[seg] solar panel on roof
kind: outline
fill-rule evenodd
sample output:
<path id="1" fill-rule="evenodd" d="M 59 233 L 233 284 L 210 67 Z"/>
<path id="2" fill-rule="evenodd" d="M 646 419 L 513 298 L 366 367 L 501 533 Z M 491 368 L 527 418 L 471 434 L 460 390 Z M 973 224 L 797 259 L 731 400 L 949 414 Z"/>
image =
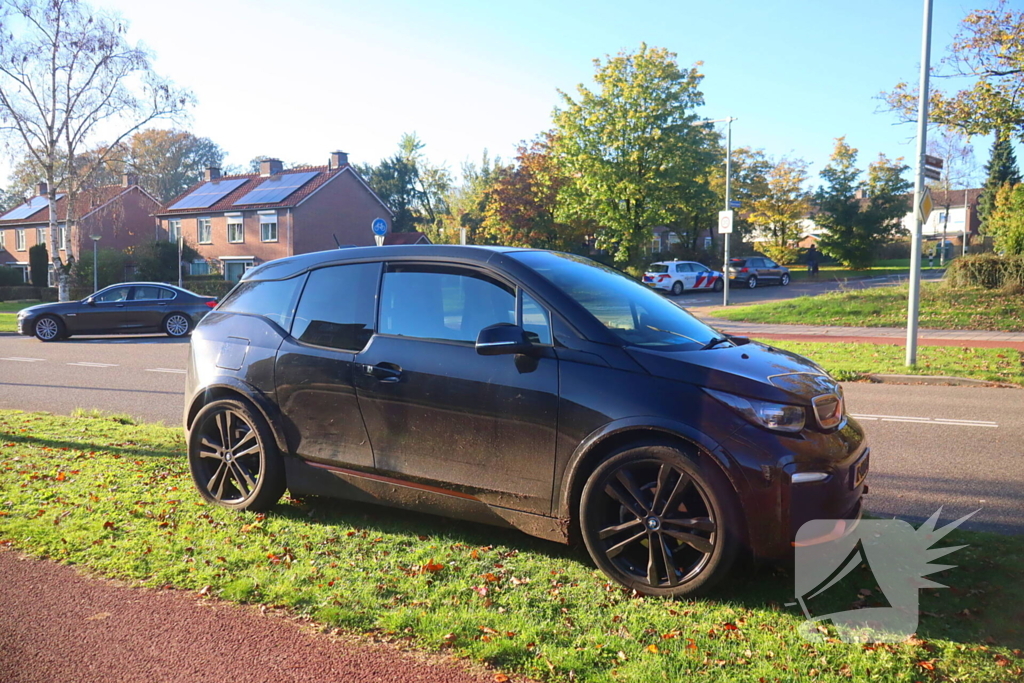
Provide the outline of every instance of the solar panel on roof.
<path id="1" fill-rule="evenodd" d="M 248 178 L 239 178 L 237 179 L 225 179 L 209 181 L 168 208 L 169 210 L 193 208 L 207 208 L 246 182 Z"/>
<path id="2" fill-rule="evenodd" d="M 42 196 L 37 196 L 0 217 L 0 220 L 15 220 L 27 218 L 47 206 L 48 201 L 46 197 Z M 55 197 L 59 201 L 65 194 L 59 194 Z"/>
<path id="3" fill-rule="evenodd" d="M 307 172 L 285 174 L 267 179 L 256 188 L 234 202 L 234 205 L 278 203 L 282 201 L 318 174 L 317 171 Z"/>

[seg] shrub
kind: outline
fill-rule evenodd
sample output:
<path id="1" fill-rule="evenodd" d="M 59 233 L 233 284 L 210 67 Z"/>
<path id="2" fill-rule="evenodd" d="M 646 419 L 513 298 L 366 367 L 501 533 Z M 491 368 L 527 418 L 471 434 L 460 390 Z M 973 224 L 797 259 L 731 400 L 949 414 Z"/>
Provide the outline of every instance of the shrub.
<path id="1" fill-rule="evenodd" d="M 48 283 L 49 256 L 45 244 L 39 244 L 32 246 L 29 250 L 30 272 L 30 279 L 33 286 L 38 287 L 47 287 Z"/>
<path id="2" fill-rule="evenodd" d="M 953 287 L 975 286 L 990 289 L 1024 287 L 1024 256 L 1001 256 L 993 254 L 976 254 L 958 258 L 949 264 L 946 274 L 946 281 Z"/>
<path id="3" fill-rule="evenodd" d="M 188 290 L 196 294 L 203 296 L 214 296 L 219 299 L 226 295 L 236 283 L 224 280 L 222 276 L 218 276 L 214 279 L 208 279 L 204 276 L 202 279 L 196 278 L 186 278 L 183 282 L 183 287 Z"/>
<path id="4" fill-rule="evenodd" d="M 44 302 L 49 302 L 56 301 L 57 297 L 57 292 L 56 288 L 41 288 L 33 287 L 22 283 L 14 286 L 6 286 L 0 285 L 0 301 L 23 300 L 40 300 Z"/>
<path id="5" fill-rule="evenodd" d="M 98 274 L 98 288 L 102 288 L 125 281 L 125 269 L 128 257 L 123 251 L 109 248 L 100 248 L 97 253 L 96 258 Z M 83 290 L 88 289 L 88 293 L 92 293 L 93 281 L 93 254 L 84 252 L 82 259 L 76 261 L 74 268 L 75 282 L 75 288 Z"/>
<path id="6" fill-rule="evenodd" d="M 177 242 L 159 241 L 139 245 L 133 250 L 131 255 L 136 267 L 136 277 L 143 281 L 166 282 L 177 282 L 180 265 L 178 257 L 178 246 Z M 186 243 L 183 246 L 181 261 L 188 262 L 200 258 L 199 253 Z"/>
<path id="7" fill-rule="evenodd" d="M 14 287 L 24 285 L 24 278 L 22 269 L 5 266 L 0 266 L 0 287 Z"/>

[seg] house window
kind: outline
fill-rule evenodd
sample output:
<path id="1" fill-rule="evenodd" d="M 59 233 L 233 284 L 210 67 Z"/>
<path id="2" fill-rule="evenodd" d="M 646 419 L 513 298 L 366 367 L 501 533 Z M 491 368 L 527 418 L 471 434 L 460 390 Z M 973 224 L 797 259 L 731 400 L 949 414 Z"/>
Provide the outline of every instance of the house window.
<path id="1" fill-rule="evenodd" d="M 245 271 L 254 266 L 253 260 L 238 260 L 232 259 L 224 261 L 224 272 L 225 280 L 236 282 L 240 280 Z"/>
<path id="2" fill-rule="evenodd" d="M 37 235 L 36 244 L 46 244 L 46 228 L 37 228 Z"/>
<path id="3" fill-rule="evenodd" d="M 710 251 L 712 247 L 712 236 L 704 236 L 704 251 Z"/>
<path id="4" fill-rule="evenodd" d="M 6 250 L 6 230 L 0 230 L 0 251 Z"/>
<path id="5" fill-rule="evenodd" d="M 59 242 L 58 247 L 61 250 L 66 250 L 66 246 L 68 241 L 68 229 L 66 224 L 59 224 L 58 227 L 59 232 L 58 233 Z"/>
<path id="6" fill-rule="evenodd" d="M 197 240 L 199 244 L 212 244 L 212 220 L 209 218 L 199 218 L 197 222 Z"/>
<path id="7" fill-rule="evenodd" d="M 175 242 L 179 241 L 181 234 L 181 220 L 168 220 L 168 241 Z"/>
<path id="8" fill-rule="evenodd" d="M 210 267 L 208 261 L 201 259 L 195 259 L 190 265 L 190 274 L 194 276 L 205 275 L 210 275 Z"/>
<path id="9" fill-rule="evenodd" d="M 244 228 L 243 221 L 241 216 L 228 216 L 227 221 L 227 225 L 228 243 L 240 243 L 244 242 Z"/>
<path id="10" fill-rule="evenodd" d="M 260 215 L 261 237 L 262 242 L 278 242 L 278 227 L 276 214 L 272 215 Z"/>
<path id="11" fill-rule="evenodd" d="M 16 237 L 16 251 L 26 251 L 26 238 L 24 229 L 17 229 L 15 233 Z"/>

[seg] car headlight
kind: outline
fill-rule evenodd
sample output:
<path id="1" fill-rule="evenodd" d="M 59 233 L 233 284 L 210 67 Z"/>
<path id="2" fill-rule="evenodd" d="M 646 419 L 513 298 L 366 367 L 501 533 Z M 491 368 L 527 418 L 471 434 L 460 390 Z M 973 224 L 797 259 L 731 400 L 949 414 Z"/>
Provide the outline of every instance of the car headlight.
<path id="1" fill-rule="evenodd" d="M 772 430 L 788 432 L 799 432 L 805 427 L 805 410 L 800 406 L 782 404 L 741 397 L 726 393 L 709 389 L 703 389 L 711 396 L 733 409 L 754 424 Z"/>

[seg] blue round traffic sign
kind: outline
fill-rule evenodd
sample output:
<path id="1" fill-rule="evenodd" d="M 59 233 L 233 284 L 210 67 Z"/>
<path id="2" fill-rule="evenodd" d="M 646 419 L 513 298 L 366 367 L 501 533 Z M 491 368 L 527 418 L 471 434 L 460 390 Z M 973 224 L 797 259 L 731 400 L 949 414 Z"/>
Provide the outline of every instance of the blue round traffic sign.
<path id="1" fill-rule="evenodd" d="M 380 236 L 386 235 L 388 227 L 387 222 L 381 218 L 377 218 L 373 220 L 371 227 L 373 234 Z"/>

